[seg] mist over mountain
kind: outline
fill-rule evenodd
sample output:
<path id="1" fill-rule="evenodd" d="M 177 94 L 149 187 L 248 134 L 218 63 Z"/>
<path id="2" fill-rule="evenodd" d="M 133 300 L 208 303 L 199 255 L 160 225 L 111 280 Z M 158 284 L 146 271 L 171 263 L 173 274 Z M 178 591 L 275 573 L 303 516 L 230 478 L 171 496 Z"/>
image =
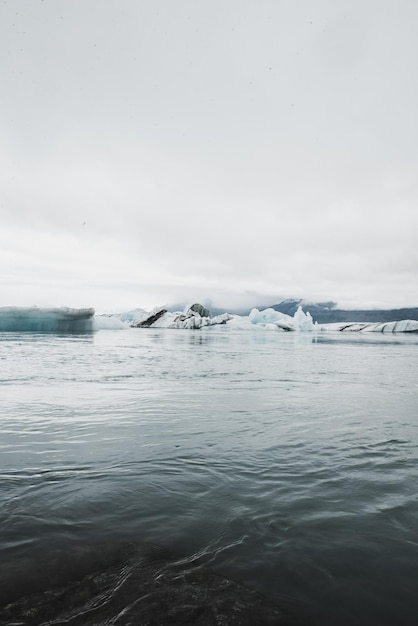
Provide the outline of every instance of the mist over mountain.
<path id="1" fill-rule="evenodd" d="M 259 306 L 243 307 L 239 308 L 208 306 L 209 311 L 212 316 L 219 315 L 227 312 L 228 313 L 240 315 L 248 315 L 250 311 L 254 308 L 259 308 L 259 310 L 269 308 L 265 305 Z M 164 309 L 170 312 L 182 311 L 189 303 L 184 303 L 178 304 L 164 305 Z"/>

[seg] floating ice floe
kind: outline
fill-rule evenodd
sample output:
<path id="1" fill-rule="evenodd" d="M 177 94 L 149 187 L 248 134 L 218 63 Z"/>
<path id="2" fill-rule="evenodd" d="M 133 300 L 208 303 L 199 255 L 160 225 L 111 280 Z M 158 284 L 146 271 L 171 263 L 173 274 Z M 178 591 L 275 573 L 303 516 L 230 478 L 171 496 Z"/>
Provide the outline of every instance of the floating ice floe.
<path id="1" fill-rule="evenodd" d="M 20 307 L 0 307 L 0 331 L 9 331 L 20 332 L 24 331 L 33 332 L 73 332 L 77 333 L 86 332 L 90 332 L 94 330 L 94 323 L 93 319 L 94 313 L 94 308 L 74 309 L 66 307 L 56 308 Z"/>
<path id="2" fill-rule="evenodd" d="M 123 321 L 119 315 L 105 314 L 101 315 L 95 315 L 93 322 L 93 331 L 104 330 L 125 330 L 129 327 L 129 323 Z"/>
<path id="3" fill-rule="evenodd" d="M 322 331 L 357 332 L 399 333 L 414 332 L 418 332 L 418 320 L 402 320 L 399 321 L 371 323 L 367 322 L 335 323 L 330 323 L 319 325 L 317 325 L 317 330 Z"/>

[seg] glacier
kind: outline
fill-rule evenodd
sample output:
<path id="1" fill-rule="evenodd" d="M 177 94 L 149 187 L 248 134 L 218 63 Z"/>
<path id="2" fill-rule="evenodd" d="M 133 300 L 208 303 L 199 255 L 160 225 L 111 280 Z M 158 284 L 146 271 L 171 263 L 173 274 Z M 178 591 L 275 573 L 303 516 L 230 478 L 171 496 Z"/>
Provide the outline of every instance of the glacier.
<path id="1" fill-rule="evenodd" d="M 72 332 L 76 333 L 91 332 L 94 330 L 94 308 L 74 309 L 66 307 L 54 308 L 22 307 L 11 307 L 0 307 L 0 331 L 17 332 Z"/>

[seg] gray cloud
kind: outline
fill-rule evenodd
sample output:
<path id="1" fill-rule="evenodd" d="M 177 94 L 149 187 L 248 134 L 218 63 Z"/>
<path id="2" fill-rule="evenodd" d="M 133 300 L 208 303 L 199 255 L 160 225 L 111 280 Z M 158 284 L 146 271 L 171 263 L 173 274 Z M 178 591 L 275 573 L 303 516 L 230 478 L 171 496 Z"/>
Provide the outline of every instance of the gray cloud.
<path id="1" fill-rule="evenodd" d="M 288 296 L 338 300 L 342 305 L 404 306 L 418 304 L 414 289 L 418 276 L 416 235 L 418 231 L 417 128 L 418 91 L 414 80 L 418 45 L 414 31 L 418 7 L 413 1 L 313 2 L 242 1 L 198 3 L 191 0 L 147 2 L 103 0 L 20 1 L 5 1 L 0 8 L 0 31 L 3 114 L 0 123 L 2 304 L 91 304 L 101 308 L 147 306 L 172 300 L 212 298 L 214 304 L 237 305 Z"/>

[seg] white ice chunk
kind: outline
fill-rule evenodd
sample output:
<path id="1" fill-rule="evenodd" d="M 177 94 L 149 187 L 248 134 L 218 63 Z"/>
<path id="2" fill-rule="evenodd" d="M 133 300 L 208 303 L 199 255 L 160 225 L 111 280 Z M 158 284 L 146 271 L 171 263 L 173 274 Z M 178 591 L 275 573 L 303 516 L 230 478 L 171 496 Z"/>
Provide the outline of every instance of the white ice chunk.
<path id="1" fill-rule="evenodd" d="M 118 316 L 121 321 L 130 324 L 130 323 L 140 321 L 151 315 L 141 308 L 137 308 L 132 310 L 124 312 Z"/>
<path id="2" fill-rule="evenodd" d="M 242 316 L 235 314 L 231 316 L 230 320 L 227 321 L 227 325 L 228 329 L 239 330 L 249 330 L 257 328 L 257 325 L 253 325 L 250 320 L 249 316 Z"/>
<path id="3" fill-rule="evenodd" d="M 271 329 L 270 326 L 273 325 L 278 329 L 289 331 L 310 331 L 315 329 L 315 327 L 311 316 L 309 313 L 305 314 L 300 306 L 293 317 L 270 308 L 260 311 L 257 309 L 253 309 L 250 313 L 248 317 L 252 324 L 267 329 Z"/>
<path id="4" fill-rule="evenodd" d="M 152 325 L 153 328 L 175 328 L 174 322 L 179 313 L 167 312 L 161 315 L 156 322 L 155 321 Z M 157 314 L 158 310 L 154 309 L 153 314 Z"/>
<path id="5" fill-rule="evenodd" d="M 308 311 L 305 315 L 301 306 L 300 305 L 294 315 L 293 319 L 295 327 L 298 330 L 307 331 L 311 331 L 315 329 L 315 326 L 312 317 Z"/>
<path id="6" fill-rule="evenodd" d="M 129 324 L 125 323 L 118 315 L 108 315 L 105 314 L 101 315 L 96 315 L 93 320 L 93 330 L 123 330 L 129 328 Z"/>

